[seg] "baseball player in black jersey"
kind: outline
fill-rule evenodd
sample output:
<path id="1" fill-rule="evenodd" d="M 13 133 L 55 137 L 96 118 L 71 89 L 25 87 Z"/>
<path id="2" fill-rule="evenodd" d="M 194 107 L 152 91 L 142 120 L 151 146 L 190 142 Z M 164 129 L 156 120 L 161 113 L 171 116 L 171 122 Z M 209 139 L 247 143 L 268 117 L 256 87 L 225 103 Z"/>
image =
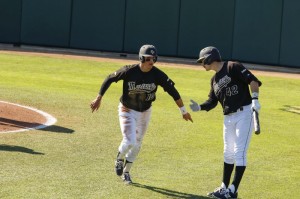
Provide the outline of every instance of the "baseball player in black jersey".
<path id="1" fill-rule="evenodd" d="M 187 112 L 183 102 L 177 90 L 173 81 L 161 70 L 154 66 L 154 64 L 157 60 L 157 49 L 152 45 L 144 45 L 140 48 L 139 55 L 140 63 L 131 65 L 126 65 L 108 76 L 104 81 L 99 92 L 98 96 L 94 99 L 90 105 L 92 112 L 99 109 L 102 98 L 112 82 L 118 82 L 119 80 L 123 80 L 123 91 L 118 108 L 120 125 L 123 139 L 120 145 L 119 145 L 117 157 L 115 163 L 115 168 L 117 176 L 122 176 L 122 178 L 126 184 L 132 183 L 131 178 L 129 174 L 132 164 L 135 160 L 140 150 L 143 138 L 146 132 L 150 119 L 152 107 L 151 109 L 152 102 L 156 100 L 156 93 L 158 86 L 161 86 L 174 100 L 180 110 L 184 120 L 193 122 L 191 115 Z"/>
<path id="2" fill-rule="evenodd" d="M 224 199 L 231 198 L 237 198 L 237 191 L 247 164 L 247 152 L 252 134 L 253 124 L 253 116 L 252 111 L 260 111 L 260 105 L 258 101 L 259 87 L 261 83 L 255 76 L 240 63 L 229 61 L 223 63 L 219 52 L 217 48 L 210 46 L 201 50 L 197 63 L 201 64 L 207 71 L 213 70 L 217 73 L 211 78 L 211 87 L 208 100 L 201 104 L 200 105 L 193 100 L 191 100 L 190 108 L 194 111 L 198 111 L 203 110 L 208 111 L 216 107 L 216 106 L 219 101 L 223 109 L 224 118 L 223 129 L 224 153 L 223 179 L 220 187 L 216 188 L 213 192 L 207 194 L 211 197 Z M 231 185 L 229 183 L 234 167 L 235 163 L 235 175 Z M 250 94 L 249 85 L 252 94 Z"/>

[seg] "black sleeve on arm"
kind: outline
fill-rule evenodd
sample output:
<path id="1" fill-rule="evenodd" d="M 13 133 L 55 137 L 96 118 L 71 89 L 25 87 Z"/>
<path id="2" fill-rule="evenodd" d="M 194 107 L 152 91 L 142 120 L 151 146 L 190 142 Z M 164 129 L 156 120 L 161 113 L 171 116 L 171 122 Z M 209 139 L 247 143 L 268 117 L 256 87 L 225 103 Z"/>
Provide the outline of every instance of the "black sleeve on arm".
<path id="1" fill-rule="evenodd" d="M 159 84 L 163 87 L 164 91 L 168 93 L 171 97 L 172 96 L 175 101 L 181 98 L 180 94 L 179 93 L 175 87 L 175 83 L 169 78 L 168 77 L 165 73 L 162 72 L 160 75 L 162 76 L 159 79 L 160 83 Z"/>
<path id="2" fill-rule="evenodd" d="M 128 66 L 125 66 L 121 68 L 115 72 L 110 74 L 111 75 L 108 75 L 106 79 L 103 82 L 100 89 L 99 93 L 102 97 L 104 95 L 107 90 L 110 86 L 112 82 L 117 82 L 122 79 L 125 75 L 128 68 Z"/>
<path id="3" fill-rule="evenodd" d="M 165 90 L 169 95 L 173 97 L 174 101 L 175 101 L 181 98 L 180 94 L 179 93 L 175 87 L 173 86 L 174 87 L 167 89 L 169 90 Z"/>
<path id="4" fill-rule="evenodd" d="M 229 72 L 232 72 L 234 76 L 235 76 L 248 84 L 249 84 L 253 81 L 259 82 L 258 83 L 260 87 L 262 84 L 262 82 L 257 79 L 257 77 L 252 74 L 249 70 L 244 67 L 241 63 L 238 62 L 229 67 Z"/>
<path id="5" fill-rule="evenodd" d="M 215 95 L 213 90 L 211 90 L 209 95 L 209 99 L 203 103 L 201 105 L 200 103 L 201 109 L 202 110 L 204 110 L 209 111 L 217 106 L 218 102 L 218 101 Z"/>
<path id="6" fill-rule="evenodd" d="M 102 97 L 110 86 L 113 81 L 114 83 L 114 80 L 108 76 L 104 81 L 101 86 L 99 93 Z"/>
<path id="7" fill-rule="evenodd" d="M 213 88 L 213 84 L 214 76 L 211 80 L 211 89 L 208 96 L 209 98 L 208 100 L 201 104 L 200 103 L 201 109 L 202 110 L 204 110 L 209 111 L 217 106 L 218 102 L 218 100 L 214 92 Z"/>

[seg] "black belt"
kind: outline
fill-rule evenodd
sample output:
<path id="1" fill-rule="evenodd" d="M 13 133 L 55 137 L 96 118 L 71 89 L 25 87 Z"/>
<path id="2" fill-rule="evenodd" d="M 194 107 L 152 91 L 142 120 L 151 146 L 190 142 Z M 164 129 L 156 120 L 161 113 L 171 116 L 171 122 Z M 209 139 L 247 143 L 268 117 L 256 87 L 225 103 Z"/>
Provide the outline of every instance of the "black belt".
<path id="1" fill-rule="evenodd" d="M 236 111 L 231 111 L 227 114 L 224 115 L 226 115 L 234 113 L 241 111 L 243 111 L 243 107 L 238 108 Z"/>

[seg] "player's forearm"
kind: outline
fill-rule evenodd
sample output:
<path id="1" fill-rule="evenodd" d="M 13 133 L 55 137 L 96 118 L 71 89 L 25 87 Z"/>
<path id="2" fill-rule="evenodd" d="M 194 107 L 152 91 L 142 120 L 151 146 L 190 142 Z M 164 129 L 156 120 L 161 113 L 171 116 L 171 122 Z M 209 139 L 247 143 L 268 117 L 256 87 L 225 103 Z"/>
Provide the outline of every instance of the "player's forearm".
<path id="1" fill-rule="evenodd" d="M 108 77 L 107 77 L 102 84 L 100 90 L 99 91 L 99 95 L 103 96 L 110 86 L 113 81 L 113 80 Z"/>
<path id="2" fill-rule="evenodd" d="M 184 105 L 182 99 L 181 98 L 175 101 L 175 102 L 179 108 L 183 107 Z"/>
<path id="3" fill-rule="evenodd" d="M 214 100 L 210 98 L 208 100 L 201 104 L 200 103 L 201 110 L 204 110 L 209 111 L 217 106 L 218 101 Z"/>
<path id="4" fill-rule="evenodd" d="M 180 112 L 184 115 L 187 113 L 188 113 L 181 98 L 177 100 L 175 100 L 175 102 L 179 108 Z"/>
<path id="5" fill-rule="evenodd" d="M 258 95 L 259 91 L 259 83 L 255 81 L 252 81 L 250 84 L 251 93 L 257 93 Z"/>

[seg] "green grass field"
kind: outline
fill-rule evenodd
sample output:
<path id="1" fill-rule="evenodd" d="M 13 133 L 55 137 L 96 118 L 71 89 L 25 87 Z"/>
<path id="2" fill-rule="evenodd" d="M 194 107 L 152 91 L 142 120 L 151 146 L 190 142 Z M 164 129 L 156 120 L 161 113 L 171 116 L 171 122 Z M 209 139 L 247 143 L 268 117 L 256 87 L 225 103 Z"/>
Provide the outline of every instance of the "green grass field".
<path id="1" fill-rule="evenodd" d="M 102 105 L 98 112 L 92 114 L 89 107 L 90 102 L 95 98 L 105 77 L 127 63 L 103 63 L 96 61 L 26 55 L 18 55 L 11 53 L 0 53 L 0 100 L 37 108 L 56 117 L 58 121 L 54 126 L 44 129 L 12 134 L 0 134 L 0 198 L 25 199 L 68 198 L 106 199 L 133 198 L 187 198 L 207 198 L 205 194 L 221 184 L 223 164 L 222 113 L 220 106 L 209 112 L 192 113 L 194 123 L 184 121 L 172 98 L 159 87 L 157 99 L 153 104 L 153 115 L 141 151 L 131 171 L 132 178 L 135 184 L 131 186 L 124 185 L 114 172 L 114 162 L 118 147 L 122 137 L 120 132 L 117 109 L 122 83 L 112 84 L 102 101 Z M 260 90 L 260 102 L 262 107 L 260 116 L 262 133 L 258 136 L 253 135 L 248 154 L 248 166 L 239 190 L 239 198 L 247 199 L 268 198 L 298 198 L 297 193 L 300 183 L 300 114 L 289 110 L 300 108 L 300 79 L 291 79 L 258 75 L 263 84 Z M 173 79 L 187 107 L 190 99 L 201 102 L 207 99 L 210 78 L 214 73 L 200 70 L 165 67 L 159 67 Z"/>

